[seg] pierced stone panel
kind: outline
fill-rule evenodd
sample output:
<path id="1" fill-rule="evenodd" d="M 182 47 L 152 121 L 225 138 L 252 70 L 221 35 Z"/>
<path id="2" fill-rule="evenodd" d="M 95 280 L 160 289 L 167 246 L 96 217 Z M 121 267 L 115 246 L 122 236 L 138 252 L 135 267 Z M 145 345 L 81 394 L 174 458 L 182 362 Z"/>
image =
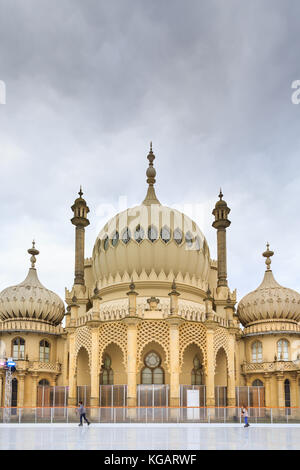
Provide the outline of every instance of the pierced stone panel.
<path id="1" fill-rule="evenodd" d="M 114 343 L 118 345 L 121 349 L 123 354 L 123 363 L 126 370 L 127 370 L 127 357 L 128 353 L 127 344 L 127 327 L 124 323 L 120 322 L 111 322 L 102 325 L 99 329 L 99 368 L 101 368 L 103 352 L 109 344 Z"/>
<path id="2" fill-rule="evenodd" d="M 204 363 L 205 365 L 207 361 L 206 335 L 206 328 L 202 324 L 196 323 L 185 323 L 179 327 L 179 333 L 180 337 L 179 342 L 179 353 L 180 369 L 183 364 L 183 357 L 185 349 L 191 344 L 196 344 L 202 350 Z"/>
<path id="3" fill-rule="evenodd" d="M 91 359 L 92 342 L 91 335 L 91 328 L 86 326 L 79 328 L 76 330 L 75 337 L 75 357 L 77 358 L 78 353 L 81 347 L 85 347 L 88 353 L 89 359 L 89 365 L 90 367 Z"/>
<path id="4" fill-rule="evenodd" d="M 169 368 L 169 328 L 168 323 L 162 320 L 158 321 L 146 320 L 138 325 L 137 346 L 137 370 L 139 370 L 143 363 L 142 352 L 146 345 L 152 342 L 156 342 L 161 345 L 164 350 L 166 355 L 165 360 L 168 370 Z"/>
<path id="5" fill-rule="evenodd" d="M 229 364 L 228 355 L 229 351 L 228 340 L 228 333 L 226 329 L 224 328 L 217 328 L 214 334 L 214 366 L 216 366 L 216 358 L 218 351 L 222 346 L 226 354 L 227 360 L 227 364 Z"/>

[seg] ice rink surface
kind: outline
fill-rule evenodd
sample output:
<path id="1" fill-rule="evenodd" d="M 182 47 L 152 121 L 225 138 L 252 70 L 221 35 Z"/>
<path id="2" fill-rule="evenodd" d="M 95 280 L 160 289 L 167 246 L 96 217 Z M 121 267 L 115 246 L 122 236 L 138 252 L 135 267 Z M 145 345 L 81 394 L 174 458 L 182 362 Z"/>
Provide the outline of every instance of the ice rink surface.
<path id="1" fill-rule="evenodd" d="M 150 450 L 274 450 L 300 450 L 300 425 L 268 425 L 254 424 L 247 428 L 242 425 L 217 425 L 181 424 L 177 425 L 163 424 L 132 425 L 92 424 L 89 428 L 85 424 L 82 428 L 75 424 L 0 424 L 0 450 L 137 450 L 141 449 Z"/>

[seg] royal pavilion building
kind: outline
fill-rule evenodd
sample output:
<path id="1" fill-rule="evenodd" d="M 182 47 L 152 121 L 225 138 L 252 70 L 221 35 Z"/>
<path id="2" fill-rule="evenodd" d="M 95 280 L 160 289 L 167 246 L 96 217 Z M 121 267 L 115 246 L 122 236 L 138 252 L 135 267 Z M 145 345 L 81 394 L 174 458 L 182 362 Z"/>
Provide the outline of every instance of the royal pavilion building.
<path id="1" fill-rule="evenodd" d="M 56 405 L 76 405 L 81 397 L 88 406 L 188 406 L 188 390 L 198 390 L 198 406 L 233 406 L 300 407 L 300 294 L 277 283 L 271 269 L 272 252 L 268 245 L 264 254 L 266 267 L 261 284 L 237 303 L 237 293 L 228 286 L 226 240 L 230 210 L 221 193 L 212 213 L 217 237 L 217 260 L 211 259 L 207 241 L 196 223 L 183 213 L 163 205 L 158 199 L 154 188 L 156 173 L 153 164 L 155 157 L 151 147 L 148 155 L 147 194 L 141 205 L 120 212 L 105 224 L 95 242 L 91 257 L 85 258 L 85 232 L 89 224 L 89 209 L 81 190 L 72 207 L 73 215 L 71 221 L 75 228 L 75 284 L 65 291 L 65 302 L 40 282 L 36 267 L 38 251 L 34 244 L 29 250 L 31 266 L 24 281 L 0 292 L 0 341 L 3 359 L 12 358 L 16 363 L 11 390 L 11 406 L 30 407 Z M 0 407 L 5 405 L 5 369 L 0 367 Z"/>

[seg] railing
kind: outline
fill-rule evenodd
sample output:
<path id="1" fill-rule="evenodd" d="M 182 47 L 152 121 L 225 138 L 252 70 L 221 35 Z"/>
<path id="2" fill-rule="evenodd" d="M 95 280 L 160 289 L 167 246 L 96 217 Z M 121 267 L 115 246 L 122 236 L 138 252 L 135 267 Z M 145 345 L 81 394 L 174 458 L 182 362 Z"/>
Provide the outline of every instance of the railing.
<path id="1" fill-rule="evenodd" d="M 270 372 L 293 371 L 299 370 L 299 365 L 293 361 L 287 361 L 279 360 L 275 362 L 269 362 L 243 363 L 242 368 L 244 373 L 249 373 Z"/>
<path id="2" fill-rule="evenodd" d="M 227 423 L 243 424 L 243 419 L 241 415 L 241 409 L 234 407 L 213 408 L 205 407 L 131 407 L 89 407 L 86 414 L 89 420 L 93 423 L 122 423 L 127 424 L 142 423 L 146 424 L 173 423 L 206 423 L 210 424 Z M 26 407 L 20 408 L 2 408 L 0 410 L 0 423 L 48 423 L 52 424 L 57 423 L 79 423 L 79 418 L 76 407 L 56 407 L 30 408 Z M 300 408 L 248 408 L 249 424 L 275 424 L 279 423 L 286 424 L 300 424 Z"/>

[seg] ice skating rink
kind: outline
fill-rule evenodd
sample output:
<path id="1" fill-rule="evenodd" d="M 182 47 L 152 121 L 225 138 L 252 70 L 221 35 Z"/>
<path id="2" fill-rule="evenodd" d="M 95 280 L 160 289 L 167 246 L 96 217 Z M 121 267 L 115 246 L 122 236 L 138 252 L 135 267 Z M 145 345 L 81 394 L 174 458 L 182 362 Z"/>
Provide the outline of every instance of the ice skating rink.
<path id="1" fill-rule="evenodd" d="M 126 425 L 118 424 L 93 424 L 89 427 L 85 425 L 79 428 L 77 424 L 0 424 L 0 450 L 119 450 L 136 450 L 140 449 L 153 450 L 213 450 L 217 449 L 232 450 L 293 450 L 300 449 L 300 425 L 286 424 L 269 425 L 253 424 L 248 429 L 239 424 L 219 424 L 215 425 L 195 424 L 137 424 Z"/>

